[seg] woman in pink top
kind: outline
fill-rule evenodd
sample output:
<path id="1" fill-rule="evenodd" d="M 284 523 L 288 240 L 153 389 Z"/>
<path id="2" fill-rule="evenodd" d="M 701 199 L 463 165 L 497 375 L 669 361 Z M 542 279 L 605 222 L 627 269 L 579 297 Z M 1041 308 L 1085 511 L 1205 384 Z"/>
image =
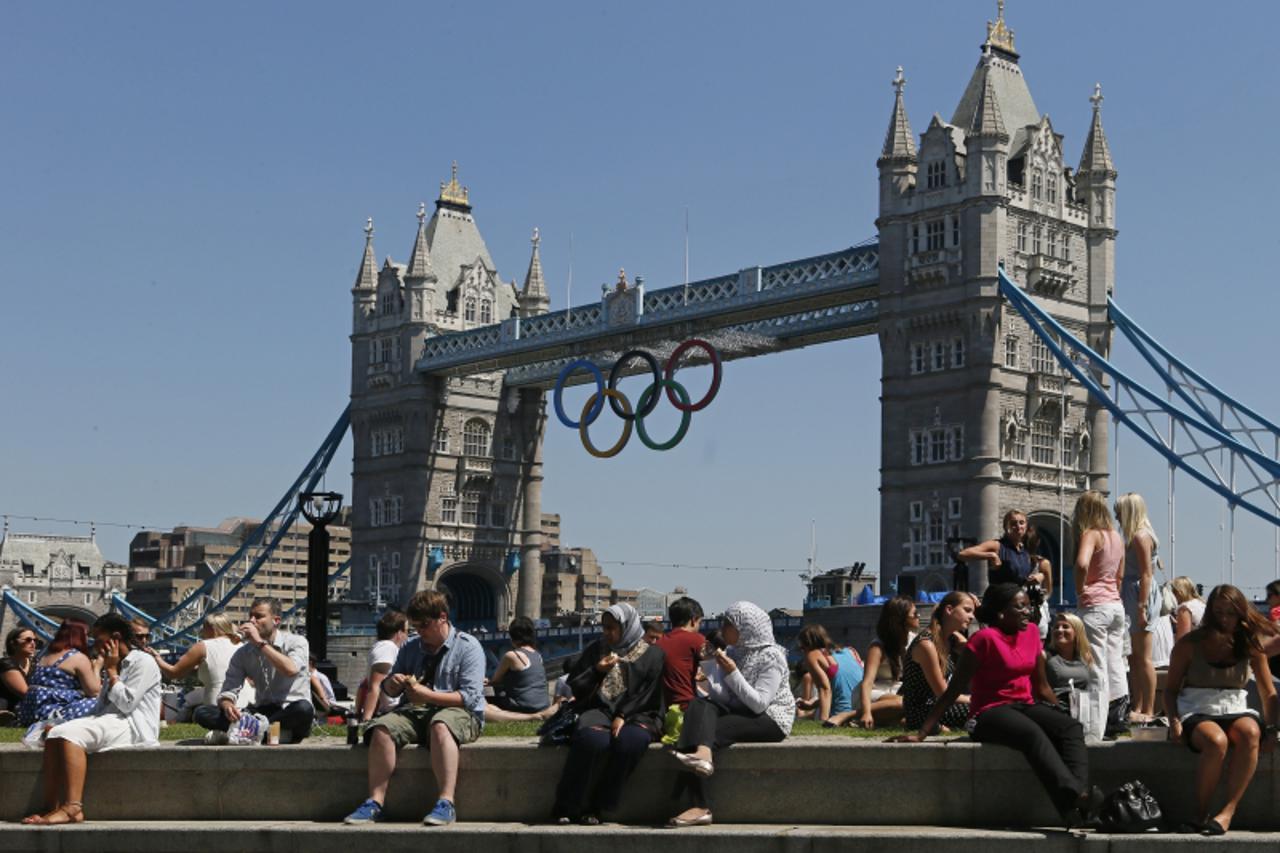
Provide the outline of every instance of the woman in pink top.
<path id="1" fill-rule="evenodd" d="M 1072 519 L 1078 542 L 1075 566 L 1075 582 L 1079 611 L 1098 666 L 1098 682 L 1105 691 L 1109 707 L 1107 735 L 1112 736 L 1127 729 L 1128 682 L 1124 659 L 1125 617 L 1121 596 L 1121 587 L 1124 571 L 1124 545 L 1122 537 L 1112 526 L 1111 517 L 1100 493 L 1088 490 L 1078 498 Z"/>
<path id="2" fill-rule="evenodd" d="M 975 741 L 1005 745 L 1022 752 L 1068 827 L 1093 820 L 1102 801 L 1101 791 L 1088 785 L 1088 758 L 1081 725 L 1059 706 L 1047 680 L 1044 655 L 1037 626 L 1028 623 L 1032 607 L 1025 591 L 1016 584 L 998 584 L 988 587 L 976 615 L 987 626 L 975 633 L 962 651 L 954 676 L 926 719 L 919 734 L 896 737 L 897 742 L 919 743 L 935 728 L 946 711 L 967 688 L 970 694 L 970 718 L 966 726 Z"/>

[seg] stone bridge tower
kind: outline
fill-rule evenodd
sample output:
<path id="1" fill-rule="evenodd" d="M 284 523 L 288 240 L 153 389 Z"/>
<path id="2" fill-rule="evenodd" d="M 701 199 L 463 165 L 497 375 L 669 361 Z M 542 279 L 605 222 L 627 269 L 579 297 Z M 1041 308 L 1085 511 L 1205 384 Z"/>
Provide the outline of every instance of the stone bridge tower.
<path id="1" fill-rule="evenodd" d="M 1107 416 L 1076 383 L 1068 383 L 1047 349 L 998 295 L 997 270 L 1000 265 L 1071 331 L 1105 354 L 1111 341 L 1105 303 L 1114 286 L 1115 171 L 1100 120 L 1101 91 L 1093 96 L 1093 121 L 1076 171 L 1067 167 L 1062 137 L 1034 104 L 1001 5 L 999 20 L 990 24 L 978 63 L 949 122 L 935 112 L 917 146 L 906 112 L 902 68 L 894 82 L 896 97 L 879 165 L 880 298 L 882 408 L 881 565 L 884 579 L 899 578 L 898 589 L 938 591 L 953 585 L 949 540 L 994 538 L 1007 509 L 1025 510 L 1042 535 L 1042 551 L 1057 567 L 1060 544 L 1069 567 L 1074 549 L 1068 521 L 1076 498 L 1085 488 L 1108 490 Z"/>
<path id="2" fill-rule="evenodd" d="M 372 220 L 366 227 L 366 245 L 353 293 L 351 416 L 353 443 L 351 594 L 343 609 L 344 622 L 367 622 L 382 606 L 403 605 L 416 590 L 440 586 L 451 592 L 454 622 L 467 627 L 496 627 L 518 613 L 538 617 L 540 592 L 541 442 L 545 416 L 541 391 L 505 388 L 502 373 L 478 373 L 459 378 L 425 380 L 413 370 L 427 337 L 546 312 L 549 302 L 543 280 L 536 230 L 530 264 L 523 287 L 500 278 L 473 217 L 468 190 L 458 184 L 455 164 L 450 182 L 443 183 L 429 222 L 424 205 L 418 211 L 418 231 L 407 264 L 375 261 Z"/>

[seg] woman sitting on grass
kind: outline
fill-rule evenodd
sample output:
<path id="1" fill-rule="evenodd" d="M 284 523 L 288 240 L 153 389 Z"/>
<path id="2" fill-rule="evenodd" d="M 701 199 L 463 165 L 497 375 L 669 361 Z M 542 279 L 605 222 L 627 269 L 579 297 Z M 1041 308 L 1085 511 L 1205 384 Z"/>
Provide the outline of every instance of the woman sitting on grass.
<path id="1" fill-rule="evenodd" d="M 504 654 L 488 683 L 494 690 L 494 697 L 485 704 L 485 721 L 508 722 L 524 722 L 545 720 L 554 714 L 558 704 L 553 705 L 549 699 L 546 675 L 542 658 L 536 647 L 536 631 L 533 621 L 526 617 L 516 617 L 507 628 L 512 648 Z"/>
<path id="2" fill-rule="evenodd" d="M 46 735 L 42 772 L 45 812 L 24 817 L 23 824 L 42 826 L 84 822 L 82 798 L 87 769 L 87 754 L 127 747 L 155 745 L 158 739 L 160 711 L 161 676 L 159 668 L 150 654 L 134 647 L 132 625 L 118 613 L 108 613 L 96 620 L 92 628 L 94 642 L 102 663 L 102 689 L 91 715 L 57 724 Z"/>
<path id="3" fill-rule="evenodd" d="M 854 703 L 862 699 L 860 687 L 864 680 L 864 669 L 862 661 L 853 649 L 836 646 L 821 625 L 809 625 L 801 630 L 797 642 L 803 654 L 805 671 L 816 690 L 817 697 L 797 705 L 814 709 L 816 719 L 831 727 L 855 723 L 861 716 L 860 707 Z M 868 710 L 874 718 L 878 713 L 883 722 L 891 722 L 899 716 L 898 703 L 892 700 L 882 704 L 883 710 L 877 708 L 874 702 Z"/>
<path id="4" fill-rule="evenodd" d="M 883 605 L 876 625 L 876 637 L 870 644 L 865 659 L 865 670 L 869 675 L 860 683 L 860 721 L 863 727 L 872 728 L 876 725 L 896 726 L 901 724 L 903 717 L 903 699 L 900 693 L 905 652 L 919 630 L 920 625 L 915 602 L 909 597 L 900 595 L 892 598 Z"/>

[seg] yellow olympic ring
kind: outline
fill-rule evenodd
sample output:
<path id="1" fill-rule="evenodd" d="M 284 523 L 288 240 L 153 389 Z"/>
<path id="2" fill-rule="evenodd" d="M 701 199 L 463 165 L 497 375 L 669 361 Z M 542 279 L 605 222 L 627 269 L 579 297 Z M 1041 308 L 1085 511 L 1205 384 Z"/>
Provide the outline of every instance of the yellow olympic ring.
<path id="1" fill-rule="evenodd" d="M 615 399 L 620 404 L 627 415 L 632 413 L 631 405 L 627 397 L 621 392 L 613 389 L 606 388 L 592 394 L 586 401 L 579 422 L 578 429 L 583 446 L 591 455 L 597 458 L 611 458 L 621 452 L 628 442 L 633 428 L 633 420 L 623 420 L 624 428 L 620 438 L 614 446 L 604 451 L 597 449 L 592 443 L 588 435 L 589 423 L 588 416 L 600 397 Z"/>

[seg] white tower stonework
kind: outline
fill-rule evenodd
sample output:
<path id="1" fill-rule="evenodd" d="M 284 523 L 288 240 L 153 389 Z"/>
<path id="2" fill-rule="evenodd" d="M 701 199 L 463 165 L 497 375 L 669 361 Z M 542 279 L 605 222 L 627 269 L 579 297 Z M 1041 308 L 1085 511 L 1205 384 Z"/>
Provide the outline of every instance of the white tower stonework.
<path id="1" fill-rule="evenodd" d="M 416 590 L 441 586 L 452 594 L 454 622 L 467 626 L 504 624 L 516 614 L 538 616 L 541 575 L 538 551 L 540 536 L 541 438 L 545 416 L 541 391 L 505 388 L 502 373 L 474 374 L 463 378 L 425 380 L 413 370 L 427 337 L 545 312 L 548 304 L 535 237 L 529 278 L 523 292 L 499 277 L 473 216 L 467 189 L 458 184 L 455 164 L 451 181 L 442 184 L 434 213 L 427 222 L 425 205 L 419 208 L 417 236 L 407 266 L 387 260 L 377 268 L 371 220 L 366 229 L 366 246 L 353 293 L 351 420 L 354 445 L 352 511 L 352 578 L 350 600 L 343 606 L 344 621 L 368 621 L 380 606 L 403 605 Z"/>
<path id="2" fill-rule="evenodd" d="M 1045 347 L 998 295 L 997 270 L 1000 264 L 1068 329 L 1106 354 L 1110 344 L 1106 301 L 1114 286 L 1115 171 L 1100 120 L 1101 93 L 1095 91 L 1093 123 L 1076 173 L 1066 166 L 1062 138 L 1033 102 L 1003 12 L 989 27 L 980 60 L 949 122 L 934 114 L 916 147 L 906 113 L 902 69 L 895 80 L 896 99 L 878 168 L 880 176 L 880 340 L 882 355 L 881 571 L 887 587 L 898 577 L 898 589 L 939 591 L 953 584 L 948 539 L 997 537 L 1002 515 L 1011 508 L 1026 511 L 1043 536 L 1043 551 L 1057 567 L 1060 543 L 1069 566 L 1074 551 L 1068 520 L 1076 498 L 1085 488 L 1107 490 L 1107 418 L 1077 383 L 1068 383 Z"/>

